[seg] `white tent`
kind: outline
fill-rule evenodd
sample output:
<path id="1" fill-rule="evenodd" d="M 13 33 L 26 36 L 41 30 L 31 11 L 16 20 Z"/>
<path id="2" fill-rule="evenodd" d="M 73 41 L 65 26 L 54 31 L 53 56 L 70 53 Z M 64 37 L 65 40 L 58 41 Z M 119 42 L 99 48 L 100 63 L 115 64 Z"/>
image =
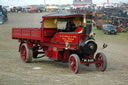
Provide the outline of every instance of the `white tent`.
<path id="1" fill-rule="evenodd" d="M 0 3 L 0 5 L 7 6 L 20 6 L 33 5 L 39 5 L 44 3 L 44 0 L 1 0 Z"/>

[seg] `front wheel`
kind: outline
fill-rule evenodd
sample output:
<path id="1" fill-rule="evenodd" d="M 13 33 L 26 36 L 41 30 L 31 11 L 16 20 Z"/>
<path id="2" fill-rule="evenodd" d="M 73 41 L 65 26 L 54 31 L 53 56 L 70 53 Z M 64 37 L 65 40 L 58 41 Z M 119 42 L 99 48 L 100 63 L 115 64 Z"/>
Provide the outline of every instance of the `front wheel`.
<path id="1" fill-rule="evenodd" d="M 20 56 L 22 61 L 26 63 L 30 63 L 32 60 L 33 55 L 32 50 L 31 48 L 27 48 L 29 47 L 25 44 L 27 43 L 23 43 L 20 47 Z"/>
<path id="2" fill-rule="evenodd" d="M 104 72 L 106 70 L 107 66 L 107 61 L 106 57 L 104 53 L 100 52 L 101 53 L 97 53 L 95 58 L 96 64 L 95 63 L 97 70 Z"/>
<path id="3" fill-rule="evenodd" d="M 78 73 L 79 72 L 80 60 L 78 55 L 76 54 L 71 54 L 69 58 L 69 62 L 68 60 L 69 64 L 69 67 L 71 71 L 71 72 L 76 73 Z"/>

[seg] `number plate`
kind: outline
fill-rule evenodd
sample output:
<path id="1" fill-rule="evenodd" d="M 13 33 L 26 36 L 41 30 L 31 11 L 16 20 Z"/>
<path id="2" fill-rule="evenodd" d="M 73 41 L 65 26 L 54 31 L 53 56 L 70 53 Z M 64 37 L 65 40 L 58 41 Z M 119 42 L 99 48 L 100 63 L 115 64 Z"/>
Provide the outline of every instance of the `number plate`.
<path id="1" fill-rule="evenodd" d="M 94 59 L 84 59 L 84 62 L 94 62 Z"/>

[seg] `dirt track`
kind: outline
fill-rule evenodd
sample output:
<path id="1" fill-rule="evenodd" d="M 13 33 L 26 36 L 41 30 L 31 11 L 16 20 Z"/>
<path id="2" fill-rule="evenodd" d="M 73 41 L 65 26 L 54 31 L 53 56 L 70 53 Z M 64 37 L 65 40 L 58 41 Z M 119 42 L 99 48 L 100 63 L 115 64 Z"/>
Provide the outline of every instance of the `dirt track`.
<path id="1" fill-rule="evenodd" d="M 99 50 L 97 51 L 102 51 L 106 54 L 108 61 L 108 67 L 106 71 L 104 72 L 99 72 L 95 70 L 95 65 L 90 65 L 92 66 L 88 67 L 81 65 L 79 74 L 72 74 L 68 68 L 68 64 L 57 62 L 50 60 L 46 57 L 42 58 L 43 59 L 34 60 L 33 63 L 27 64 L 22 62 L 19 57 L 18 48 L 19 43 L 15 40 L 11 40 L 11 28 L 14 27 L 32 27 L 36 28 L 37 26 L 39 29 L 40 25 L 41 17 L 44 14 L 34 14 L 36 13 L 30 14 L 24 14 L 20 13 L 22 14 L 9 14 L 9 22 L 2 25 L 0 25 L 0 85 L 128 85 L 128 40 L 121 41 L 119 40 L 106 38 L 96 37 L 96 40 L 99 46 Z M 105 41 L 109 46 L 105 50 L 101 50 L 100 46 L 104 43 Z M 42 69 L 37 70 L 33 69 L 35 67 L 39 67 Z"/>

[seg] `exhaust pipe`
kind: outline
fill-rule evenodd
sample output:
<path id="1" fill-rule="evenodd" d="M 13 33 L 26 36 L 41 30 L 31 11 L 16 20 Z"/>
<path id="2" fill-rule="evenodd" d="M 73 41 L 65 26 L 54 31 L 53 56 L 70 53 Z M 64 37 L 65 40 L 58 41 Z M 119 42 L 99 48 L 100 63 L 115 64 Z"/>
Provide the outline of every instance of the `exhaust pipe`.
<path id="1" fill-rule="evenodd" d="M 89 36 L 90 32 L 91 34 L 92 28 L 92 13 L 90 12 L 89 14 L 89 11 L 86 15 L 86 34 L 88 38 Z"/>
<path id="2" fill-rule="evenodd" d="M 90 35 L 92 30 L 92 13 L 91 12 L 86 13 L 86 18 L 85 18 L 85 15 L 83 21 L 85 24 L 84 24 L 85 26 L 84 26 L 84 29 L 83 32 L 84 34 L 86 34 L 86 37 L 80 42 L 80 50 L 81 50 L 81 53 L 82 55 L 87 56 L 91 55 L 91 54 L 94 54 L 96 52 L 97 49 L 97 44 L 96 44 L 93 39 L 91 39 Z M 86 20 L 85 20 L 86 19 Z"/>

